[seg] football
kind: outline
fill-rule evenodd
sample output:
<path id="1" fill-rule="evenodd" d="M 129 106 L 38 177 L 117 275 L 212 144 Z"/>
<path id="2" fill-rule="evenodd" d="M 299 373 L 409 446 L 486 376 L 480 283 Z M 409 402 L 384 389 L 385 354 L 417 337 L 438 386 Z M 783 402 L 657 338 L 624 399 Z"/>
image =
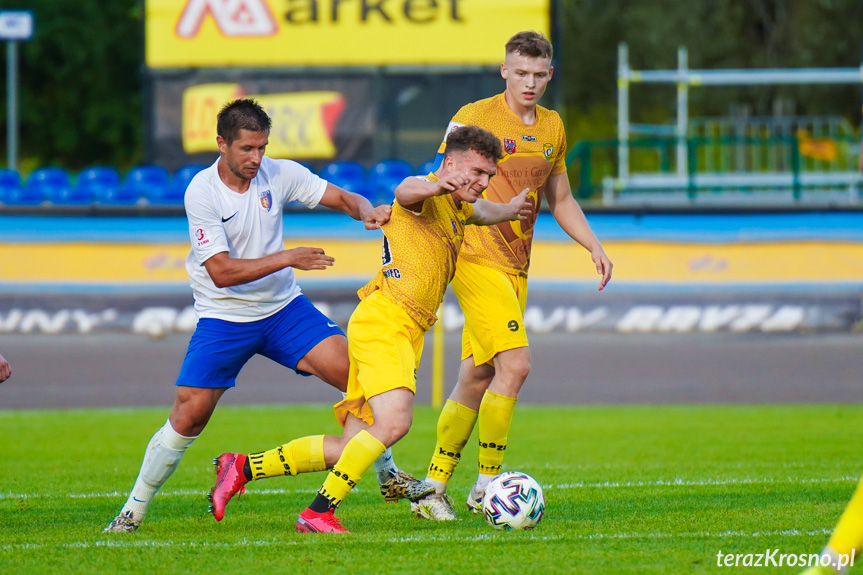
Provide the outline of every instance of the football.
<path id="1" fill-rule="evenodd" d="M 545 507 L 544 495 L 541 487 L 532 477 L 522 472 L 514 471 L 503 473 L 495 477 L 489 484 L 486 489 L 482 505 L 483 513 L 488 523 L 497 530 L 524 529 L 532 529 L 539 523 L 543 516 Z"/>

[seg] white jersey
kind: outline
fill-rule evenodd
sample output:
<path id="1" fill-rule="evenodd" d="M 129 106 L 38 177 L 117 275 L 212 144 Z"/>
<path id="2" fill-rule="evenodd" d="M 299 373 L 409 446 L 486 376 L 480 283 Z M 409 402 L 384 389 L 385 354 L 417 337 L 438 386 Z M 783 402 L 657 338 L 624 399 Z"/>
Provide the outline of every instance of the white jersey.
<path id="1" fill-rule="evenodd" d="M 186 260 L 186 267 L 195 299 L 195 308 L 199 317 L 215 318 L 235 322 L 249 322 L 265 318 L 277 312 L 301 293 L 294 277 L 293 269 L 289 267 L 249 283 L 223 288 L 216 287 L 203 262 L 221 252 L 227 252 L 231 258 L 256 259 L 284 250 L 283 223 L 283 205 L 291 201 L 297 201 L 311 208 L 315 207 L 323 196 L 327 182 L 296 162 L 263 157 L 258 173 L 245 193 L 237 193 L 226 186 L 218 174 L 217 162 L 195 175 L 185 193 L 185 205 L 192 248 Z"/>

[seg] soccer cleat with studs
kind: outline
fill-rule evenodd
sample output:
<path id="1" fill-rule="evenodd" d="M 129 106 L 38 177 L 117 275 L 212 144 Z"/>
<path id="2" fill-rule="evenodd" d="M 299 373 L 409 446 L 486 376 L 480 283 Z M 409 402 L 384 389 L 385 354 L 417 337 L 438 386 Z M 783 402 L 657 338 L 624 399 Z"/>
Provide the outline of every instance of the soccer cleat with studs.
<path id="1" fill-rule="evenodd" d="M 485 489 L 478 489 L 475 483 L 471 489 L 466 502 L 468 508 L 472 513 L 477 514 L 482 512 L 482 505 Z"/>
<path id="2" fill-rule="evenodd" d="M 453 509 L 451 500 L 446 493 L 434 493 L 410 504 L 412 513 L 418 517 L 435 521 L 451 521 L 457 519 Z"/>
<path id="3" fill-rule="evenodd" d="M 223 453 L 212 461 L 215 465 L 216 481 L 207 498 L 211 504 L 208 509 L 214 516 L 217 521 L 221 521 L 224 517 L 225 509 L 228 503 L 235 494 L 241 495 L 246 492 L 244 485 L 248 482 L 243 471 L 247 456 L 236 453 Z"/>
<path id="4" fill-rule="evenodd" d="M 344 533 L 348 534 L 351 532 L 343 527 L 339 519 L 335 517 L 332 509 L 322 513 L 316 512 L 308 508 L 299 515 L 296 525 L 296 531 L 299 533 L 335 533 L 339 534 Z"/>
<path id="5" fill-rule="evenodd" d="M 379 486 L 381 494 L 387 503 L 397 502 L 401 499 L 407 499 L 412 502 L 414 502 L 434 492 L 434 486 L 424 481 L 419 480 L 410 474 L 399 469 L 389 480 Z"/>
<path id="6" fill-rule="evenodd" d="M 121 512 L 109 525 L 102 530 L 106 533 L 112 532 L 121 533 L 131 533 L 137 530 L 143 520 L 142 518 L 136 518 L 132 510 L 126 510 L 128 511 Z"/>

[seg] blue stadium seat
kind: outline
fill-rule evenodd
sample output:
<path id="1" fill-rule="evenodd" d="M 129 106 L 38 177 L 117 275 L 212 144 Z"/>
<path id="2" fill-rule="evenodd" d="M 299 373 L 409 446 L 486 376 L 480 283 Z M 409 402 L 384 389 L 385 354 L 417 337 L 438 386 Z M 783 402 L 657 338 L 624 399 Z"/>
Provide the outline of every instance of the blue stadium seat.
<path id="1" fill-rule="evenodd" d="M 395 199 L 395 189 L 402 180 L 390 180 L 389 182 L 372 185 L 365 195 L 373 205 L 378 206 L 378 205 L 391 204 Z"/>
<path id="2" fill-rule="evenodd" d="M 46 189 L 45 199 L 54 205 L 61 206 L 80 206 L 89 205 L 93 202 L 94 196 L 89 189 L 70 186 L 54 187 Z"/>
<path id="3" fill-rule="evenodd" d="M 193 177 L 199 172 L 210 166 L 198 164 L 189 164 L 178 169 L 174 174 L 167 186 L 153 188 L 145 195 L 150 204 L 157 205 L 170 205 L 172 206 L 183 205 L 185 192 Z"/>
<path id="4" fill-rule="evenodd" d="M 0 169 L 0 203 L 10 203 L 7 198 L 14 198 L 20 195 L 21 193 L 22 184 L 20 175 L 17 171 L 9 169 Z"/>
<path id="5" fill-rule="evenodd" d="M 48 195 L 48 199 L 53 203 L 59 205 L 86 205 L 91 203 L 104 193 L 104 189 L 117 188 L 121 182 L 117 170 L 112 167 L 102 166 L 91 166 L 79 172 L 76 182 L 71 188 L 64 189 Z"/>
<path id="6" fill-rule="evenodd" d="M 416 175 L 414 168 L 411 164 L 403 160 L 393 159 L 380 161 L 373 165 L 370 170 L 370 177 L 377 179 L 392 180 L 397 180 L 400 182 L 409 176 Z"/>
<path id="7" fill-rule="evenodd" d="M 69 173 L 63 168 L 40 168 L 30 173 L 19 196 L 10 199 L 10 204 L 27 205 L 37 205 L 50 198 L 68 194 L 68 190 L 71 186 L 71 179 Z"/>
<path id="8" fill-rule="evenodd" d="M 161 166 L 147 165 L 140 165 L 131 169 L 126 175 L 121 186 L 114 191 L 106 190 L 104 195 L 97 198 L 100 203 L 106 205 L 133 205 L 138 203 L 141 199 L 150 195 L 164 193 L 163 188 L 167 187 L 170 180 L 167 170 Z"/>
<path id="9" fill-rule="evenodd" d="M 395 199 L 394 193 L 397 186 L 406 178 L 416 174 L 413 165 L 403 160 L 392 159 L 381 161 L 373 165 L 370 171 L 370 179 L 373 184 L 373 191 L 368 198 L 374 205 L 389 204 Z"/>
<path id="10" fill-rule="evenodd" d="M 425 176 L 432 172 L 436 166 L 436 161 L 433 159 L 426 162 L 420 166 L 417 175 L 421 175 Z"/>
<path id="11" fill-rule="evenodd" d="M 318 175 L 322 178 L 344 189 L 357 193 L 363 193 L 359 190 L 364 186 L 366 178 L 365 170 L 360 163 L 353 161 L 338 161 L 327 164 Z"/>

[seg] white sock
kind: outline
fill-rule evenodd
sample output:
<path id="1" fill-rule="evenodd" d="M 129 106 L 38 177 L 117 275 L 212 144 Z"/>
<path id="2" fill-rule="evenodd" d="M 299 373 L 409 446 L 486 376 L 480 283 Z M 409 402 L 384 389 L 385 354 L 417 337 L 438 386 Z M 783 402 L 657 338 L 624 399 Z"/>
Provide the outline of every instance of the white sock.
<path id="1" fill-rule="evenodd" d="M 185 437 L 178 434 L 172 427 L 169 421 L 153 435 L 145 451 L 143 462 L 134 486 L 121 512 L 131 510 L 137 518 L 143 518 L 152 499 L 159 489 L 176 469 L 184 452 L 197 437 Z"/>
<path id="2" fill-rule="evenodd" d="M 495 476 L 479 473 L 476 481 L 474 487 L 479 491 L 484 491 L 487 486 Z"/>
<path id="3" fill-rule="evenodd" d="M 435 493 L 445 493 L 447 489 L 447 484 L 437 480 L 426 477 L 425 480 L 428 483 L 432 484 L 435 488 Z"/>
<path id="4" fill-rule="evenodd" d="M 388 447 L 385 451 L 374 463 L 374 467 L 380 484 L 383 484 L 397 474 L 398 469 L 393 460 L 393 455 L 390 447 Z"/>

